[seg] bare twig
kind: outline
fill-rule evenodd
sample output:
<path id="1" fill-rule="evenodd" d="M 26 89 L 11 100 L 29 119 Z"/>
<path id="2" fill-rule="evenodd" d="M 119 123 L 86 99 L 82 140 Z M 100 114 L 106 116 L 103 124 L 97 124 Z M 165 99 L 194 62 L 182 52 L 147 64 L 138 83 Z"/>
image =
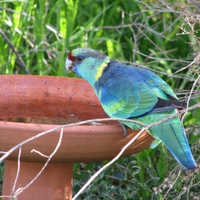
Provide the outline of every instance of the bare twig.
<path id="1" fill-rule="evenodd" d="M 45 155 L 39 151 L 38 151 L 34 149 L 30 152 L 32 153 L 36 153 L 43 157 L 48 158 L 50 156 Z"/>
<path id="2" fill-rule="evenodd" d="M 200 74 L 194 83 L 190 91 L 189 96 L 187 101 L 187 105 L 186 110 L 189 106 L 189 102 L 192 96 L 192 94 L 196 85 L 200 79 Z M 182 117 L 182 120 L 181 120 L 183 124 L 183 121 L 186 115 L 186 113 L 184 113 Z"/>
<path id="3" fill-rule="evenodd" d="M 179 169 L 178 174 L 177 176 L 173 182 L 173 185 L 172 183 L 164 196 L 163 200 L 164 198 L 165 200 L 165 196 L 166 198 L 168 194 L 171 189 L 175 183 L 178 179 L 180 175 L 181 171 L 181 169 Z"/>
<path id="4" fill-rule="evenodd" d="M 189 0 L 192 4 L 196 6 L 199 12 L 200 12 L 200 6 L 199 2 L 193 0 Z"/>
<path id="5" fill-rule="evenodd" d="M 19 12 L 13 9 L 6 7 L 4 7 L 0 6 L 0 10 L 5 10 L 12 13 L 16 13 L 26 17 L 29 19 L 34 20 L 36 19 L 30 15 L 26 14 L 28 13 L 23 12 Z"/>
<path id="6" fill-rule="evenodd" d="M 20 162 L 21 152 L 21 148 L 20 146 L 18 156 L 18 160 L 17 164 L 18 164 L 17 168 L 17 172 L 16 175 L 12 189 L 12 191 L 10 196 L 12 196 L 15 192 L 15 190 L 16 186 L 20 171 Z"/>
<path id="7" fill-rule="evenodd" d="M 61 130 L 59 129 L 68 127 L 81 125 L 95 122 L 99 122 L 112 121 L 119 121 L 119 120 L 123 121 L 136 123 L 142 125 L 140 126 L 144 126 L 146 125 L 142 123 L 135 120 L 124 119 L 118 118 L 112 118 L 114 119 L 108 118 L 105 118 L 101 119 L 97 119 L 87 120 L 80 122 L 58 126 L 49 130 L 42 132 L 26 140 L 25 140 L 12 148 L 3 155 L 0 159 L 0 163 L 4 161 L 7 157 L 17 149 L 21 147 L 25 144 L 31 142 L 31 141 L 48 134 L 53 132 L 54 131 Z"/>
<path id="8" fill-rule="evenodd" d="M 144 127 L 127 143 L 115 157 L 105 165 L 98 170 L 84 185 L 77 193 L 72 199 L 73 200 L 74 200 L 89 186 L 99 174 L 112 164 L 119 158 L 120 158 L 120 157 L 124 152 L 138 137 L 146 130 L 147 130 L 147 126 L 146 128 Z"/>
<path id="9" fill-rule="evenodd" d="M 161 120 L 155 123 L 148 125 L 144 127 L 129 141 L 121 150 L 113 159 L 97 171 L 84 185 L 72 199 L 73 200 L 74 200 L 89 186 L 99 174 L 109 166 L 115 162 L 124 152 L 142 133 L 146 130 L 147 130 L 152 127 L 164 122 L 172 118 L 177 116 L 177 114 L 174 114 L 170 116 L 167 119 Z M 187 111 L 191 109 L 191 107 L 186 109 L 184 110 Z M 196 104 L 195 106 L 196 108 L 196 105 L 198 105 L 199 108 L 200 106 L 200 102 L 199 104 Z M 177 180 L 173 181 L 176 182 L 176 181 Z M 171 188 L 168 190 L 169 191 Z M 121 121 L 123 121 L 122 119 Z"/>
<path id="10" fill-rule="evenodd" d="M 29 187 L 40 175 L 44 170 L 50 161 L 53 156 L 54 156 L 61 144 L 63 136 L 63 127 L 62 129 L 61 127 L 59 140 L 54 150 L 48 158 L 46 162 L 42 168 L 38 173 L 25 187 L 19 188 L 15 191 L 13 197 L 15 198 L 21 193 Z"/>
<path id="11" fill-rule="evenodd" d="M 184 67 L 178 70 L 174 73 L 172 74 L 174 75 L 190 67 L 195 64 L 196 64 L 200 62 L 200 54 L 198 54 L 191 63 Z M 170 76 L 171 76 L 171 75 L 170 74 Z"/>
<path id="12" fill-rule="evenodd" d="M 9 39 L 6 35 L 2 29 L 0 29 L 0 33 L 5 40 L 8 44 L 12 50 L 16 55 L 18 62 L 19 60 L 20 65 L 24 70 L 27 74 L 31 74 L 29 70 L 27 68 L 21 56 L 12 44 Z"/>
<path id="13" fill-rule="evenodd" d="M 188 63 L 188 61 L 181 60 L 181 61 L 178 59 L 170 58 L 166 57 L 168 58 L 159 58 L 147 55 L 139 51 L 134 52 L 137 53 L 147 58 L 155 60 L 160 60 L 161 59 L 167 61 L 180 62 L 184 63 Z"/>
<path id="14" fill-rule="evenodd" d="M 90 123 L 95 122 L 115 121 L 121 121 L 135 123 L 140 125 L 143 127 L 151 128 L 152 127 L 162 123 L 180 115 L 190 110 L 196 109 L 196 108 L 200 107 L 200 103 L 198 103 L 194 105 L 190 107 L 189 107 L 186 109 L 180 110 L 178 113 L 170 115 L 169 117 L 154 123 L 150 125 L 146 126 L 146 124 L 144 124 L 138 121 L 134 120 L 118 118 L 107 118 L 97 119 L 87 120 L 80 122 L 78 122 L 70 124 L 62 125 L 46 131 L 40 133 L 22 142 L 15 146 L 4 154 L 0 159 L 0 163 L 4 161 L 7 157 L 17 149 L 21 147 L 25 144 L 31 141 L 40 137 L 48 134 L 54 131 L 56 131 L 62 128 L 64 128 L 68 127 L 81 125 Z"/>

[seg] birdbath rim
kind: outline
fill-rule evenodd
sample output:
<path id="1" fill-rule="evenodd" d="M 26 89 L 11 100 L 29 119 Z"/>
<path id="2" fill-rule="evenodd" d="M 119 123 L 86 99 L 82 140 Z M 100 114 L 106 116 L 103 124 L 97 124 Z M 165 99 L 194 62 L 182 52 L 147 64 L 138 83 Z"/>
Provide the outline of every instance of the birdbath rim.
<path id="1" fill-rule="evenodd" d="M 88 119 L 105 118 L 107 117 L 102 108 L 90 85 L 85 81 L 79 78 L 27 75 L 0 75 L 0 83 L 2 87 L 0 89 L 0 118 L 16 118 L 20 117 L 37 118 L 44 118 L 53 119 L 64 120 L 65 124 L 81 121 Z M 65 128 L 61 144 L 56 153 L 51 160 L 51 162 L 63 163 L 82 162 L 89 162 L 110 159 L 114 157 L 129 140 L 137 134 L 137 132 L 127 128 L 127 136 L 123 138 L 123 130 L 118 122 L 114 122 L 100 124 L 89 124 L 82 126 L 76 126 Z M 43 124 L 33 123 L 20 122 L 0 121 L 0 137 L 2 138 L 0 142 L 0 151 L 5 152 L 21 142 L 42 132 L 57 127 L 58 123 L 54 121 L 50 124 L 45 123 L 49 120 L 40 122 Z M 46 158 L 36 153 L 30 153 L 34 149 L 46 155 L 50 155 L 57 145 L 60 133 L 60 129 L 23 145 L 21 159 L 22 161 L 37 162 L 45 162 Z M 123 156 L 134 154 L 149 147 L 153 139 L 146 131 L 124 152 Z M 13 160 L 18 160 L 18 149 L 7 158 Z"/>

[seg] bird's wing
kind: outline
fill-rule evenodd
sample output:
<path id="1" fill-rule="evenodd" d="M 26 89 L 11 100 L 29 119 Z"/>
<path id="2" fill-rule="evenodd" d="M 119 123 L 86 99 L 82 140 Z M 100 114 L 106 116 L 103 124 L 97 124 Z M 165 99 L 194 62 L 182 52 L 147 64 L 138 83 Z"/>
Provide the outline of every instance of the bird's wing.
<path id="1" fill-rule="evenodd" d="M 170 87 L 160 78 L 153 73 L 147 70 L 143 70 L 135 68 L 129 67 L 119 75 L 121 76 L 117 78 L 115 76 L 105 79 L 100 89 L 99 96 L 103 107 L 107 114 L 112 117 L 127 118 L 136 117 L 144 115 L 149 112 L 153 110 L 159 99 L 169 100 L 169 96 L 175 99 L 176 97 Z M 111 74 L 117 74 L 120 70 L 118 65 L 118 72 L 113 73 L 109 72 Z M 163 109 L 157 109 L 157 112 L 161 112 Z"/>
<path id="2" fill-rule="evenodd" d="M 177 97 L 169 85 L 165 82 L 159 77 L 155 74 L 151 72 L 148 74 L 152 74 L 148 77 L 151 79 L 147 79 L 148 81 L 148 83 L 146 84 L 153 86 L 153 92 L 159 97 L 166 100 L 170 99 L 171 100 L 176 100 L 177 98 Z M 153 80 L 153 84 L 152 82 L 151 80 Z M 166 97 L 167 94 L 167 99 Z"/>

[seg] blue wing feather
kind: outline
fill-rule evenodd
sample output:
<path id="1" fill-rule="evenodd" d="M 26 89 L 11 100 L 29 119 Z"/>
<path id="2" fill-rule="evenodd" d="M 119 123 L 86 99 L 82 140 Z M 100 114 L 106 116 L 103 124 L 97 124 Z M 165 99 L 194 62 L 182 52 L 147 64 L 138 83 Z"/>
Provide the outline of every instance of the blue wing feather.
<path id="1" fill-rule="evenodd" d="M 151 111 L 156 104 L 159 98 L 168 99 L 166 91 L 171 95 L 176 96 L 168 85 L 160 78 L 150 71 L 145 69 L 126 66 L 120 63 L 113 61 L 107 68 L 102 77 L 98 80 L 94 86 L 97 94 L 101 101 L 102 105 L 109 116 L 114 117 L 121 117 L 128 118 L 140 116 Z M 160 88 L 165 88 L 165 91 L 164 91 Z"/>

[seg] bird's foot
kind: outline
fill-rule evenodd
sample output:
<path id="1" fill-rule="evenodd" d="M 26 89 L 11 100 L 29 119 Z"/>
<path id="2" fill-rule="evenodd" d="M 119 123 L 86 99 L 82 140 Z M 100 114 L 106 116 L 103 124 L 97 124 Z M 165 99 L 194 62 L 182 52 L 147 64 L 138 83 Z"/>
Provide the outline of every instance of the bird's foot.
<path id="1" fill-rule="evenodd" d="M 125 138 L 127 134 L 126 127 L 124 124 L 120 123 L 121 126 L 123 130 L 123 135 Z"/>

